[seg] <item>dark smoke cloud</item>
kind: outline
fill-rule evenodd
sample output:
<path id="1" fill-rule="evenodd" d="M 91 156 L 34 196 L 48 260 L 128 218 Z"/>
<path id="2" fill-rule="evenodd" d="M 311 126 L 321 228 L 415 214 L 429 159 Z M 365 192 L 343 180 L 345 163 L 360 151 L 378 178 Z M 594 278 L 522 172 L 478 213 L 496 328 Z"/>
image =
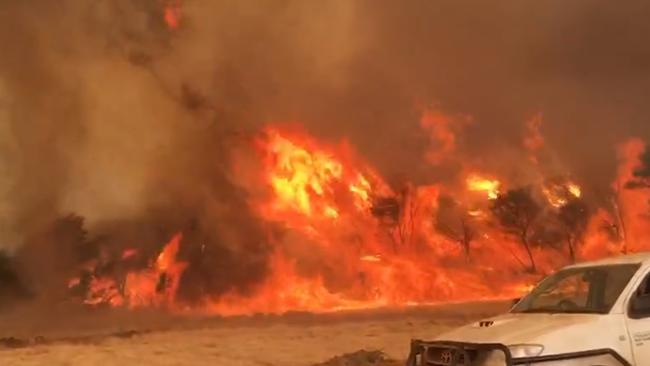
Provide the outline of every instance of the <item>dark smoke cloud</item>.
<path id="1" fill-rule="evenodd" d="M 465 148 L 470 156 L 480 156 L 483 165 L 498 170 L 504 157 L 518 156 L 525 121 L 540 111 L 544 117 L 543 132 L 549 145 L 559 156 L 565 168 L 586 180 L 605 186 L 613 174 L 615 161 L 614 145 L 632 135 L 648 138 L 647 115 L 643 94 L 648 85 L 648 47 L 645 43 L 649 28 L 641 15 L 646 5 L 638 1 L 617 6 L 607 1 L 582 1 L 569 3 L 558 1 L 532 3 L 513 1 L 484 2 L 412 1 L 368 5 L 374 37 L 360 64 L 379 71 L 374 73 L 384 80 L 391 80 L 391 85 L 377 108 L 395 108 L 396 103 L 406 111 L 414 100 L 435 101 L 451 112 L 471 114 L 476 122 L 465 131 Z M 415 130 L 413 119 L 402 113 L 402 119 L 392 118 L 390 123 L 381 124 L 385 141 L 374 146 L 391 146 L 392 136 L 405 136 L 404 131 Z M 393 165 L 409 168 L 414 164 L 401 161 Z M 405 98 L 390 97 L 390 93 L 409 96 Z M 365 118 L 366 123 L 377 123 L 376 119 Z M 398 153 L 395 159 L 409 157 Z"/>
<path id="2" fill-rule="evenodd" d="M 545 119 L 541 128 L 552 162 L 550 169 L 572 172 L 596 189 L 606 189 L 615 169 L 614 145 L 632 135 L 650 139 L 646 95 L 650 86 L 647 5 L 639 1 L 616 3 L 609 1 L 424 1 L 229 1 L 185 0 L 181 28 L 170 33 L 162 19 L 162 1 L 101 0 L 92 2 L 31 0 L 3 2 L 0 6 L 0 228 L 2 248 L 16 248 L 35 232 L 42 232 L 54 218 L 73 212 L 84 217 L 91 235 L 104 236 L 117 247 L 139 246 L 153 252 L 177 230 L 185 231 L 193 243 L 184 256 L 208 258 L 187 275 L 200 289 L 188 289 L 187 297 L 202 289 L 227 290 L 233 278 L 205 275 L 229 273 L 242 283 L 252 283 L 263 274 L 268 247 L 263 232 L 246 208 L 246 195 L 230 175 L 230 148 L 243 145 L 260 126 L 275 121 L 302 123 L 307 130 L 331 141 L 345 137 L 390 180 L 425 182 L 453 179 L 458 169 L 453 162 L 432 167 L 423 160 L 431 140 L 418 124 L 423 109 L 438 109 L 455 116 L 472 116 L 472 123 L 462 126 L 457 152 L 489 171 L 504 172 L 503 166 L 515 166 L 510 175 L 521 174 L 525 121 L 542 112 Z M 201 243 L 209 243 L 209 256 L 202 252 Z"/>

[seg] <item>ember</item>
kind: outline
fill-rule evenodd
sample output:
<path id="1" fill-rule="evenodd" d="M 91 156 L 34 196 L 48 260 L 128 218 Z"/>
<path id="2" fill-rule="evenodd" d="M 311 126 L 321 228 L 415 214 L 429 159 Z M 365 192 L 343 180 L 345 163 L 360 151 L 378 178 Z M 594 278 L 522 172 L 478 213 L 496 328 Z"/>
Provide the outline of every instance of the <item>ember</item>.
<path id="1" fill-rule="evenodd" d="M 181 0 L 164 0 L 165 4 L 164 5 L 164 20 L 168 27 L 172 30 L 178 28 L 180 24 L 181 14 Z"/>

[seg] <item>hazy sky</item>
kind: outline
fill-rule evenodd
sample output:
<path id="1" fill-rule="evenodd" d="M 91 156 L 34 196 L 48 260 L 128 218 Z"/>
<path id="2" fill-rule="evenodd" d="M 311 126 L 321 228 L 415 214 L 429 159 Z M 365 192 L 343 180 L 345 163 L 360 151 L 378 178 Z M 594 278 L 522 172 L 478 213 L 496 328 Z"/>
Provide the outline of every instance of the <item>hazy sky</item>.
<path id="1" fill-rule="evenodd" d="M 162 20 L 161 1 L 98 0 L 94 1 L 1 1 L 0 7 L 0 222 L 4 245 L 16 245 L 31 227 L 62 213 L 77 212 L 95 223 L 115 221 L 172 221 L 186 213 L 201 222 L 247 222 L 246 214 L 233 215 L 228 208 L 242 206 L 243 198 L 227 177 L 228 145 L 233 131 L 252 131 L 271 122 L 300 122 L 309 131 L 331 142 L 346 138 L 390 180 L 411 180 L 421 183 L 452 179 L 456 168 L 451 163 L 436 167 L 426 163 L 423 157 L 431 141 L 418 124 L 423 109 L 436 109 L 458 119 L 471 118 L 472 122 L 458 127 L 458 155 L 487 169 L 514 171 L 524 156 L 521 140 L 526 132 L 525 122 L 540 112 L 544 118 L 542 129 L 553 170 L 572 172 L 581 179 L 606 188 L 615 170 L 615 145 L 634 135 L 649 139 L 647 97 L 650 85 L 649 4 L 643 1 L 614 2 L 605 0 L 547 1 L 382 1 L 283 1 L 273 0 L 243 1 L 184 0 L 180 29 L 170 33 Z"/>

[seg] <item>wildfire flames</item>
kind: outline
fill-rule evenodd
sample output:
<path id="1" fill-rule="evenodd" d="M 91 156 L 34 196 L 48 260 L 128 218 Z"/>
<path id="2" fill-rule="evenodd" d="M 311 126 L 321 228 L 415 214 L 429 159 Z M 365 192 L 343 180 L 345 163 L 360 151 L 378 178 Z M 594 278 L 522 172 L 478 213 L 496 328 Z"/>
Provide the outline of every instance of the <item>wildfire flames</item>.
<path id="1" fill-rule="evenodd" d="M 488 199 L 494 199 L 498 197 L 499 191 L 500 182 L 498 180 L 494 180 L 486 179 L 476 175 L 470 175 L 467 179 L 467 187 L 469 191 L 486 192 Z"/>
<path id="2" fill-rule="evenodd" d="M 98 277 L 93 274 L 96 268 L 91 268 L 87 281 L 88 291 L 84 302 L 89 305 L 108 304 L 115 306 L 127 305 L 132 308 L 146 306 L 173 305 L 176 292 L 178 288 L 180 277 L 187 264 L 176 260 L 177 255 L 182 238 L 182 234 L 177 234 L 166 244 L 161 252 L 149 268 L 139 271 L 129 272 L 121 285 L 114 278 L 104 277 Z M 122 255 L 122 261 L 137 255 L 137 251 L 128 249 Z M 72 288 L 82 285 L 82 278 L 73 278 L 67 285 Z"/>
<path id="3" fill-rule="evenodd" d="M 322 151 L 315 151 L 299 145 L 284 137 L 276 131 L 268 131 L 269 138 L 268 145 L 264 146 L 268 153 L 268 166 L 267 179 L 272 187 L 276 197 L 271 203 L 270 212 L 265 213 L 269 218 L 283 212 L 288 214 L 297 213 L 312 218 L 324 218 L 335 219 L 339 217 L 341 208 L 337 198 L 343 193 L 349 194 L 355 207 L 361 210 L 368 210 L 371 204 L 370 197 L 372 188 L 367 178 L 360 172 L 344 166 L 342 162 Z M 342 187 L 347 188 L 347 192 L 337 192 Z"/>
<path id="4" fill-rule="evenodd" d="M 0 65 L 0 306 L 8 309 L 29 302 L 35 310 L 60 304 L 66 313 L 88 308 L 102 312 L 156 309 L 152 313 L 236 315 L 317 312 L 517 298 L 547 275 L 567 264 L 650 249 L 650 134 L 644 113 L 645 64 L 638 39 L 649 26 L 636 7 L 583 12 L 578 5 L 568 10 L 558 2 L 536 2 L 535 17 L 516 2 L 499 7 L 482 1 L 467 9 L 458 2 L 338 1 L 264 1 L 109 0 L 100 2 L 4 1 L 1 13 L 5 48 Z M 623 30 L 614 37 L 597 37 L 603 24 Z M 576 30 L 567 42 L 563 29 Z"/>
<path id="5" fill-rule="evenodd" d="M 268 264 L 268 275 L 250 291 L 240 292 L 236 289 L 217 294 L 206 293 L 199 303 L 185 303 L 176 296 L 184 272 L 191 264 L 181 260 L 183 238 L 180 233 L 171 238 L 147 268 L 128 272 L 120 278 L 97 275 L 96 263 L 89 263 L 84 270 L 85 275 L 71 280 L 68 287 L 85 289 L 84 302 L 90 305 L 137 307 L 161 307 L 176 311 L 192 311 L 226 315 L 259 313 L 278 313 L 294 310 L 318 311 L 516 297 L 526 292 L 541 275 L 577 259 L 588 259 L 629 250 L 641 250 L 642 246 L 624 249 L 633 234 L 639 239 L 640 228 L 627 225 L 627 242 L 620 231 L 623 214 L 601 208 L 587 213 L 581 205 L 584 189 L 567 177 L 554 178 L 518 191 L 491 175 L 469 170 L 461 188 L 407 185 L 401 190 L 393 189 L 345 143 L 337 145 L 322 143 L 305 134 L 287 132 L 280 128 L 268 127 L 254 143 L 261 166 L 256 179 L 265 191 L 264 195 L 252 195 L 248 203 L 260 220 L 283 228 L 285 235 L 271 239 L 273 249 Z M 552 235 L 531 235 L 530 222 L 509 216 L 525 209 L 539 222 L 555 222 L 558 239 L 550 245 Z M 629 178 L 640 163 L 636 157 L 642 149 L 638 147 L 622 151 L 621 176 Z M 630 205 L 642 191 L 629 191 L 619 197 L 620 204 Z M 128 261 L 139 256 L 137 250 L 127 249 L 117 261 Z"/>

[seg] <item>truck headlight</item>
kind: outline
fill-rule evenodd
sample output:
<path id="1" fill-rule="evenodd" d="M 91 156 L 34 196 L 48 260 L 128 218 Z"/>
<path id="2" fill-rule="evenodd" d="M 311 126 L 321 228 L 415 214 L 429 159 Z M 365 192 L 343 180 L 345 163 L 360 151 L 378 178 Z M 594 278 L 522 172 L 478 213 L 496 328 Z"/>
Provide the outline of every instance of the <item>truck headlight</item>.
<path id="1" fill-rule="evenodd" d="M 509 345 L 508 347 L 511 353 L 513 358 L 535 357 L 540 355 L 544 351 L 544 346 L 537 344 L 517 344 L 513 345 Z"/>

